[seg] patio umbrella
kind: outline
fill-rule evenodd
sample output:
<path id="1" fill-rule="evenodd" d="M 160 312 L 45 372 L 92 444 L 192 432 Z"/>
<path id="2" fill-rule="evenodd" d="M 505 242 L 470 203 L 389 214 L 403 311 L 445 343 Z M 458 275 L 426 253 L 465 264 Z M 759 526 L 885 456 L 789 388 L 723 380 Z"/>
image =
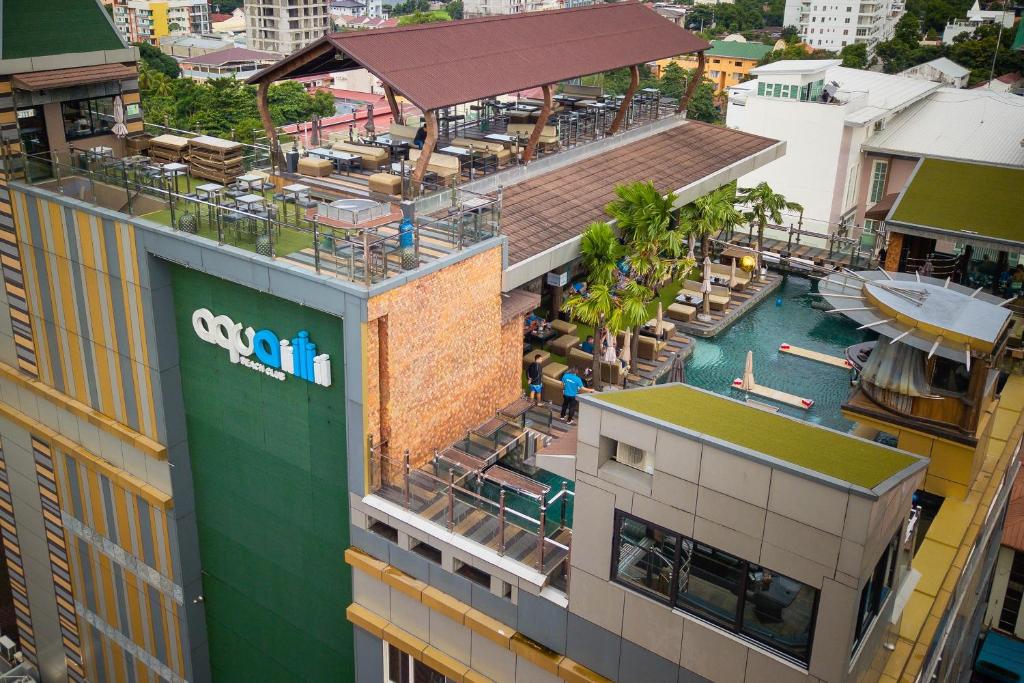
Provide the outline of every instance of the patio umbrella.
<path id="1" fill-rule="evenodd" d="M 736 258 L 732 258 L 731 260 L 730 279 L 729 284 L 731 289 L 736 286 Z"/>
<path id="2" fill-rule="evenodd" d="M 123 138 L 127 135 L 128 131 L 125 124 L 125 111 L 122 98 L 119 95 L 114 98 L 113 115 L 115 123 L 111 130 L 119 138 Z"/>
<path id="3" fill-rule="evenodd" d="M 705 316 L 709 315 L 710 309 L 710 303 L 709 298 L 711 291 L 711 262 L 709 257 L 706 255 L 703 263 L 703 278 L 701 286 L 701 291 L 703 295 L 702 309 Z"/>
<path id="4" fill-rule="evenodd" d="M 320 146 L 320 123 L 318 115 L 314 114 L 311 123 L 311 134 L 309 137 L 310 146 L 315 148 Z"/>
<path id="5" fill-rule="evenodd" d="M 657 305 L 656 322 L 656 334 L 660 339 L 662 327 L 663 321 L 663 305 L 660 300 Z"/>
<path id="6" fill-rule="evenodd" d="M 632 335 L 630 331 L 626 330 L 624 333 L 622 348 L 620 358 L 621 362 L 628 366 L 631 360 L 631 339 Z"/>
<path id="7" fill-rule="evenodd" d="M 755 385 L 753 370 L 753 362 L 752 351 L 748 350 L 746 357 L 744 370 L 742 379 L 741 388 L 746 391 L 751 391 Z"/>
<path id="8" fill-rule="evenodd" d="M 688 253 L 687 258 L 691 260 L 695 260 L 695 238 L 693 234 L 688 235 Z"/>

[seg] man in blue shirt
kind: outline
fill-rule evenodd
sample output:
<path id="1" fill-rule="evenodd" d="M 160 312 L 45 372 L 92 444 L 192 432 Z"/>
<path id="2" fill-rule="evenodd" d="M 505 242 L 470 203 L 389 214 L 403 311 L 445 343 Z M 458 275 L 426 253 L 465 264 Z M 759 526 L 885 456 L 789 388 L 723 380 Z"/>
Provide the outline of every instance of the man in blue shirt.
<path id="1" fill-rule="evenodd" d="M 585 341 L 581 345 L 581 350 L 587 353 L 593 354 L 594 350 L 594 340 L 593 336 L 587 336 Z"/>
<path id="2" fill-rule="evenodd" d="M 571 368 L 562 375 L 563 391 L 563 400 L 561 410 L 560 419 L 570 425 L 575 424 L 574 422 L 578 403 L 577 397 L 580 392 L 587 393 L 591 393 L 593 390 L 586 387 L 582 379 L 576 374 L 574 369 Z"/>

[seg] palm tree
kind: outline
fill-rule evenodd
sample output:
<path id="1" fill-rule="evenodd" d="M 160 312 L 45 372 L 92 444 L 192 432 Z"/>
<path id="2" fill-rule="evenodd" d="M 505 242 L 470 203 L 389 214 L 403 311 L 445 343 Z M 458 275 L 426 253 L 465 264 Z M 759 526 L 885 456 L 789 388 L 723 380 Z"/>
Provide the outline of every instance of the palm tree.
<path id="1" fill-rule="evenodd" d="M 802 212 L 804 208 L 799 204 L 788 200 L 781 194 L 775 192 L 766 182 L 762 181 L 753 188 L 743 188 L 739 190 L 739 201 L 749 207 L 743 216 L 752 224 L 757 224 L 758 235 L 756 247 L 757 269 L 756 267 L 757 278 L 760 279 L 761 267 L 761 252 L 763 247 L 764 231 L 769 218 L 776 224 L 782 223 L 781 211 L 786 210 Z"/>
<path id="2" fill-rule="evenodd" d="M 729 231 L 742 219 L 742 215 L 735 207 L 735 190 L 733 184 L 728 184 L 698 198 L 683 208 L 681 226 L 686 231 L 700 240 L 702 258 L 710 255 L 710 238 L 722 231 Z"/>

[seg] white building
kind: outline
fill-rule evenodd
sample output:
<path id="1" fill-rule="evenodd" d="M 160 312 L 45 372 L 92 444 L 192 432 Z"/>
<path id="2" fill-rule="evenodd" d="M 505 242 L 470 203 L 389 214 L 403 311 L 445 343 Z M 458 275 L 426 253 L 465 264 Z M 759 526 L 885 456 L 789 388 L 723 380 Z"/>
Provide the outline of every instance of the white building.
<path id="1" fill-rule="evenodd" d="M 953 88 L 966 88 L 970 75 L 969 70 L 947 58 L 941 57 L 902 71 L 897 75 L 926 80 L 934 81 Z"/>
<path id="2" fill-rule="evenodd" d="M 252 49 L 287 55 L 317 40 L 330 30 L 330 20 L 328 10 L 329 0 L 245 0 L 246 28 L 248 47 Z"/>
<path id="3" fill-rule="evenodd" d="M 978 0 L 975 0 L 974 4 L 966 14 L 967 19 L 948 23 L 943 31 L 942 42 L 947 45 L 952 44 L 957 36 L 963 34 L 972 34 L 980 25 L 1001 23 L 1004 28 L 1012 28 L 1015 18 L 1013 9 L 995 10 L 981 10 Z"/>
<path id="4" fill-rule="evenodd" d="M 113 20 L 118 29 L 128 42 L 146 42 L 154 44 L 162 37 L 205 33 L 210 31 L 209 9 L 207 0 L 113 0 Z"/>
<path id="5" fill-rule="evenodd" d="M 467 18 L 485 16 L 516 14 L 528 12 L 557 9 L 563 9 L 595 4 L 594 0 L 464 0 L 464 16 Z"/>
<path id="6" fill-rule="evenodd" d="M 862 146 L 883 130 L 893 118 L 940 87 L 939 83 L 841 67 L 839 60 L 786 60 L 752 69 L 753 79 L 729 88 L 728 127 L 785 141 L 788 147 L 786 155 L 739 179 L 739 185 L 746 188 L 765 180 L 777 191 L 804 206 L 803 228 L 819 233 L 834 232 L 843 224 L 852 225 L 857 211 Z M 826 89 L 834 93 L 834 100 L 827 103 L 822 100 Z M 796 223 L 796 216 L 787 216 L 784 223 Z"/>
<path id="7" fill-rule="evenodd" d="M 895 26 L 904 13 L 904 0 L 787 0 L 784 13 L 784 26 L 796 26 L 801 40 L 814 48 L 838 52 L 848 44 L 865 43 L 870 52 L 876 43 L 891 39 Z"/>

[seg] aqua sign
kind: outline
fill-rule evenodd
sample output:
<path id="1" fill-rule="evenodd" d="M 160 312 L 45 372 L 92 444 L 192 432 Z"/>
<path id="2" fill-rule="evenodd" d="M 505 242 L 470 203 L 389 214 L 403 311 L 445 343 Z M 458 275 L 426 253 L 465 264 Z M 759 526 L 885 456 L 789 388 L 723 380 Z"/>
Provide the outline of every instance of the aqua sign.
<path id="1" fill-rule="evenodd" d="M 196 334 L 201 340 L 227 350 L 231 363 L 236 363 L 282 382 L 290 375 L 326 387 L 331 386 L 331 363 L 329 354 L 317 352 L 316 344 L 311 341 L 306 330 L 299 331 L 292 339 L 282 339 L 270 329 L 255 330 L 235 321 L 226 315 L 214 315 L 209 309 L 201 308 L 192 313 L 192 323 Z"/>

